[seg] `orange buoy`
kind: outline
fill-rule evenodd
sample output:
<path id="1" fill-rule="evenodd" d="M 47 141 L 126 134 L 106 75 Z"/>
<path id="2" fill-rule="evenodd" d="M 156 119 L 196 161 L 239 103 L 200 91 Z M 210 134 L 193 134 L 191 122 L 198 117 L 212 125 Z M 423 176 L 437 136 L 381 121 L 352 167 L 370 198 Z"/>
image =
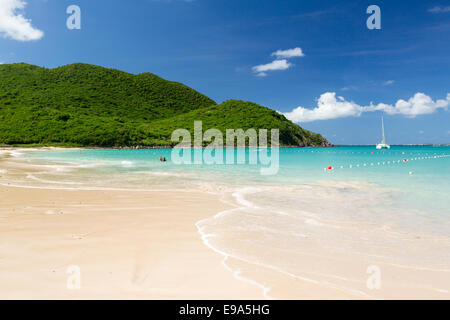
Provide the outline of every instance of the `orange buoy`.
<path id="1" fill-rule="evenodd" d="M 332 166 L 328 166 L 328 170 L 332 170 L 334 168 Z"/>

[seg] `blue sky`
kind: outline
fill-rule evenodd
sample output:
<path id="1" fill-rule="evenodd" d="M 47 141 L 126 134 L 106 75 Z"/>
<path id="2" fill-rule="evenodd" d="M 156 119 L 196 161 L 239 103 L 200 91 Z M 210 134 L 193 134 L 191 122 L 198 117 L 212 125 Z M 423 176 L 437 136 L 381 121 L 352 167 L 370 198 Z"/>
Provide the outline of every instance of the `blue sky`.
<path id="1" fill-rule="evenodd" d="M 380 141 L 380 117 L 384 113 L 388 142 L 392 144 L 427 143 L 450 143 L 450 1 L 362 1 L 202 0 L 140 0 L 128 1 L 108 0 L 0 0 L 0 63 L 25 62 L 47 67 L 53 67 L 76 62 L 90 63 L 119 69 L 133 73 L 152 72 L 170 80 L 182 82 L 220 102 L 232 98 L 252 101 L 284 113 L 305 128 L 321 133 L 335 144 L 374 144 Z M 69 30 L 66 26 L 66 7 L 77 4 L 81 9 L 81 30 Z M 369 30 L 366 25 L 368 5 L 377 4 L 381 10 L 381 30 Z M 11 13 L 24 15 L 20 21 L 29 26 L 10 26 L 2 18 Z M 285 60 L 274 64 L 279 70 L 259 72 L 254 68 Z M 25 8 L 18 11 L 6 10 L 21 2 L 26 2 Z M 299 48 L 294 55 L 275 51 Z M 20 39 L 20 32 L 31 39 Z"/>

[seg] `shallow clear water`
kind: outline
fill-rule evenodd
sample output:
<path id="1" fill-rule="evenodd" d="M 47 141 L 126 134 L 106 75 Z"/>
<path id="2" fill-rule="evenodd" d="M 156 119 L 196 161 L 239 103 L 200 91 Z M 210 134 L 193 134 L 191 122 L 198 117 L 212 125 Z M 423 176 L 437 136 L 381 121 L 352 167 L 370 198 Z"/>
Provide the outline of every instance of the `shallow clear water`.
<path id="1" fill-rule="evenodd" d="M 417 146 L 405 147 L 394 147 L 390 150 L 379 151 L 370 146 L 364 147 L 308 148 L 279 148 L 279 172 L 275 175 L 261 175 L 260 170 L 265 165 L 252 165 L 248 163 L 250 153 L 259 153 L 255 150 L 245 150 L 246 164 L 202 165 L 174 165 L 171 160 L 171 150 L 165 149 L 139 150 L 71 150 L 29 153 L 28 158 L 49 160 L 61 165 L 60 170 L 71 169 L 64 166 L 71 165 L 83 173 L 101 173 L 111 175 L 106 178 L 105 185 L 109 178 L 119 178 L 114 182 L 118 188 L 121 183 L 133 182 L 133 177 L 138 176 L 139 186 L 144 188 L 149 187 L 171 185 L 175 182 L 185 185 L 208 183 L 221 184 L 229 186 L 266 185 L 291 186 L 315 183 L 319 181 L 356 181 L 375 184 L 392 192 L 397 196 L 401 195 L 397 203 L 411 209 L 422 209 L 441 215 L 449 214 L 450 174 L 450 147 Z M 160 156 L 167 158 L 168 162 L 162 164 L 159 160 Z M 333 170 L 327 170 L 331 166 Z"/>
<path id="2" fill-rule="evenodd" d="M 270 266 L 290 274 L 314 276 L 314 272 L 331 273 L 342 278 L 349 277 L 343 268 L 332 271 L 326 265 L 306 266 L 301 262 L 307 250 L 324 250 L 337 255 L 353 254 L 352 259 L 369 263 L 388 262 L 407 266 L 450 269 L 450 147 L 416 146 L 393 147 L 389 150 L 377 150 L 373 147 L 295 148 L 279 148 L 279 169 L 277 175 L 261 175 L 261 165 L 249 165 L 248 160 L 251 153 L 259 154 L 268 150 L 245 150 L 247 162 L 243 164 L 215 165 L 178 165 L 171 162 L 171 150 L 164 149 L 138 150 L 70 150 L 27 152 L 14 159 L 22 164 L 30 171 L 24 176 L 14 176 L 15 184 L 70 188 L 119 188 L 181 190 L 199 190 L 219 194 L 222 200 L 234 205 L 236 209 L 220 213 L 197 224 L 200 233 L 209 246 L 228 256 Z M 159 162 L 160 156 L 168 158 L 166 163 Z"/>

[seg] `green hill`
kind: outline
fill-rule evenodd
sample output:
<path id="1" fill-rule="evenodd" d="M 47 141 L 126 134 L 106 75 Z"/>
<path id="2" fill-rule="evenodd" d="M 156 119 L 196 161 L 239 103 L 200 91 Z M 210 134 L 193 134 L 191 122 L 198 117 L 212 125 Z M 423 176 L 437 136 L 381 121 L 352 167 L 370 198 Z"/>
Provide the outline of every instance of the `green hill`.
<path id="1" fill-rule="evenodd" d="M 286 146 L 327 146 L 328 142 L 320 135 L 316 134 L 304 129 L 288 120 L 284 116 L 273 110 L 250 102 L 235 100 L 228 100 L 221 104 L 195 110 L 172 118 L 155 121 L 149 125 L 145 125 L 142 127 L 144 131 L 151 132 L 158 134 L 162 137 L 170 136 L 173 131 L 178 128 L 185 128 L 192 132 L 195 120 L 202 120 L 203 130 L 210 128 L 214 128 L 218 129 L 225 135 L 226 129 L 236 129 L 240 128 L 244 130 L 251 128 L 260 128 L 269 130 L 268 137 L 271 129 L 279 129 L 280 135 L 280 144 Z"/>
<path id="2" fill-rule="evenodd" d="M 112 147 L 125 146 L 163 146 L 174 145 L 170 140 L 171 132 L 178 128 L 192 129 L 195 120 L 203 120 L 203 130 L 213 127 L 222 130 L 228 129 L 249 128 L 280 129 L 280 144 L 290 146 L 325 146 L 329 143 L 321 136 L 305 130 L 289 121 L 285 117 L 270 109 L 248 102 L 231 100 L 218 105 L 211 99 L 180 83 L 168 81 L 150 73 L 135 75 L 120 71 L 86 64 L 74 64 L 52 69 L 48 69 L 26 64 L 0 65 L 0 144 L 16 145 L 24 144 L 88 146 Z"/>

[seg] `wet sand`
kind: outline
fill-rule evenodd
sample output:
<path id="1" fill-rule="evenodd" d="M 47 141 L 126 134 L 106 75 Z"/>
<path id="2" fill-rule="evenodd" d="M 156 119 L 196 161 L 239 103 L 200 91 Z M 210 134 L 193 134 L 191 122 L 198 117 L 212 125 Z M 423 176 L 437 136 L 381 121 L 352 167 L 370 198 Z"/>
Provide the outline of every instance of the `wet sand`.
<path id="1" fill-rule="evenodd" d="M 239 280 L 221 264 L 222 256 L 207 248 L 203 243 L 195 225 L 197 221 L 225 208 L 224 204 L 207 194 L 180 192 L 173 194 L 158 192 L 96 191 L 77 191 L 0 187 L 0 299 L 231 299 L 263 299 L 262 291 L 255 286 Z M 77 283 L 69 272 L 77 270 L 70 266 L 79 266 L 81 289 L 67 289 Z"/>
<path id="2" fill-rule="evenodd" d="M 373 260 L 364 260 L 351 251 L 341 254 L 321 248 L 313 238 L 291 249 L 301 267 L 291 274 L 267 264 L 258 264 L 230 256 L 224 260 L 224 255 L 209 247 L 198 228 L 199 222 L 210 219 L 218 213 L 237 207 L 222 202 L 217 194 L 196 191 L 74 190 L 39 188 L 35 185 L 27 187 L 13 187 L 14 179 L 7 183 L 0 187 L 0 299 L 262 299 L 266 298 L 287 299 L 450 299 L 450 269 L 429 269 L 397 265 L 387 262 L 377 264 L 381 272 L 380 287 L 371 290 L 366 286 L 374 271 L 367 272 Z M 13 172 L 12 177 L 26 174 L 23 162 L 16 166 L 13 161 L 2 161 L 9 153 L 3 150 L 0 156 L 0 177 Z M 418 250 L 422 240 L 414 238 L 405 240 L 408 249 Z M 267 255 L 265 248 L 261 246 L 255 256 Z M 444 240 L 439 240 L 442 246 L 449 246 Z M 333 274 L 345 274 L 345 278 L 333 276 Z M 80 287 L 76 288 L 78 278 Z"/>

